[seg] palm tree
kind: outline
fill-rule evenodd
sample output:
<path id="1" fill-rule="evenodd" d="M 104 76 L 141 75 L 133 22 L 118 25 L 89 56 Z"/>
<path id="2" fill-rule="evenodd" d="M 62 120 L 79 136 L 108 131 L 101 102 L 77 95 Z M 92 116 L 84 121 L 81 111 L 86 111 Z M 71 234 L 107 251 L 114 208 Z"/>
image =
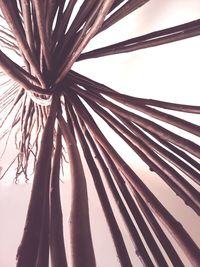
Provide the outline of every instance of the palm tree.
<path id="1" fill-rule="evenodd" d="M 59 186 L 60 169 L 66 160 L 66 152 L 68 155 L 71 175 L 72 197 L 70 215 L 70 229 L 71 265 L 75 267 L 96 266 L 89 216 L 87 182 L 83 168 L 83 159 L 80 155 L 80 145 L 94 182 L 121 266 L 133 266 L 117 220 L 110 202 L 111 197 L 115 200 L 134 245 L 136 253 L 144 266 L 168 266 L 168 260 L 174 266 L 185 266 L 168 237 L 171 235 L 194 266 L 200 266 L 200 252 L 198 246 L 182 226 L 162 204 L 111 144 L 108 137 L 103 134 L 97 122 L 97 116 L 101 117 L 104 121 L 149 167 L 153 171 L 192 209 L 200 215 L 200 196 L 197 189 L 200 183 L 200 148 L 198 144 L 162 126 L 162 121 L 199 137 L 200 133 L 199 126 L 171 114 L 167 111 L 176 111 L 195 114 L 200 114 L 200 106 L 187 105 L 129 96 L 110 88 L 72 70 L 72 66 L 77 61 L 135 51 L 193 37 L 200 34 L 200 19 L 180 25 L 150 33 L 87 52 L 84 49 L 91 39 L 148 2 L 148 0 L 87 0 L 83 1 L 71 0 L 67 1 L 35 0 L 0 0 L 1 13 L 0 40 L 4 47 L 0 52 L 0 67 L 9 79 L 3 80 L 0 97 L 1 126 L 5 125 L 8 120 L 12 119 L 12 126 L 1 132 L 1 140 L 10 135 L 11 131 L 15 131 L 15 142 L 19 152 L 17 156 L 11 163 L 17 162 L 16 181 L 22 172 L 28 180 L 27 170 L 33 165 L 34 175 L 32 190 L 23 236 L 17 255 L 17 267 L 49 267 L 49 251 L 51 256 L 51 266 L 62 267 L 69 265 L 64 246 L 62 214 Z M 113 195 L 108 194 L 103 183 L 105 178 Z M 14 62 L 14 53 L 21 57 L 21 61 Z M 74 11 L 79 3 L 79 11 Z"/>

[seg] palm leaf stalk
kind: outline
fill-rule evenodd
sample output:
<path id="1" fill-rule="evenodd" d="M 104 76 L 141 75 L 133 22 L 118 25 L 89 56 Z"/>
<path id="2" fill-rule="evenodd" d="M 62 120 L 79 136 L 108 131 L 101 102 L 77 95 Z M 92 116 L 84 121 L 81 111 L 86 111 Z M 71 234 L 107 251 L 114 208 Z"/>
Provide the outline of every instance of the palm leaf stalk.
<path id="1" fill-rule="evenodd" d="M 54 126 L 57 110 L 57 104 L 58 100 L 56 96 L 55 99 L 52 103 L 50 112 L 46 123 L 41 142 L 41 143 L 45 144 L 40 148 L 39 157 L 35 170 L 34 181 L 31 196 L 30 203 L 28 211 L 24 233 L 21 244 L 18 251 L 17 258 L 17 266 L 48 266 L 49 252 L 49 246 L 48 233 L 49 223 L 48 219 L 49 215 L 49 188 L 51 169 L 51 163 L 53 143 L 53 132 Z"/>
<path id="2" fill-rule="evenodd" d="M 22 52 L 21 53 L 25 58 L 31 65 L 38 77 L 42 86 L 46 86 L 42 78 L 42 76 L 40 72 L 39 67 L 34 56 L 31 52 L 26 39 L 23 27 L 21 21 L 18 8 L 15 4 L 15 0 L 12 5 L 11 1 L 1 1 L 1 10 L 5 18 L 15 37 L 17 41 L 19 48 Z M 16 16 L 17 14 L 17 20 L 16 18 L 15 20 Z"/>
<path id="3" fill-rule="evenodd" d="M 59 113 L 58 118 L 59 124 L 68 149 L 71 176 L 73 177 L 72 184 L 72 204 L 70 214 L 70 228 L 71 240 L 70 244 L 72 252 L 72 265 L 77 267 L 82 265 L 89 266 L 95 266 L 95 260 L 90 229 L 89 214 L 87 190 L 86 182 L 83 168 L 81 160 L 75 139 L 71 133 L 69 128 L 63 117 Z M 76 223 L 78 220 L 79 224 Z"/>
<path id="4" fill-rule="evenodd" d="M 112 159 L 105 150 L 101 147 L 102 152 L 106 160 L 108 165 L 110 168 L 115 180 L 118 185 L 129 208 L 137 223 L 137 224 L 141 231 L 154 257 L 156 257 L 159 255 L 156 243 L 143 217 L 141 212 L 136 204 L 127 187 L 122 176 L 116 167 Z M 143 213 L 147 219 L 154 230 L 154 232 L 158 238 L 164 250 L 165 250 L 171 261 L 174 265 L 178 264 L 180 266 L 184 266 L 180 258 L 173 247 L 169 240 L 159 225 L 156 220 L 152 215 L 152 219 L 149 215 L 149 218 L 143 211 Z M 150 208 L 148 213 L 152 214 Z M 137 194 L 136 190 L 133 194 Z M 147 266 L 151 266 L 148 262 Z M 138 199 L 135 196 L 136 200 Z"/>
<path id="5" fill-rule="evenodd" d="M 134 148 L 142 158 L 143 153 L 143 159 L 149 166 L 151 168 L 160 175 L 160 177 L 164 179 L 167 184 L 169 184 L 172 189 L 185 200 L 185 202 L 189 205 L 199 214 L 199 193 L 177 172 L 172 168 L 155 153 L 146 146 L 145 145 L 142 139 L 140 139 L 132 134 L 115 119 L 109 114 L 104 112 L 96 105 L 92 104 L 93 109 L 99 113 L 104 119 L 114 131 L 116 131 L 118 135 L 120 135 L 122 139 L 128 143 L 130 147 L 134 147 Z M 127 136 L 129 140 L 123 136 L 123 134 Z M 184 188 L 185 192 L 181 189 Z"/>
<path id="6" fill-rule="evenodd" d="M 82 123 L 82 139 L 83 137 L 83 132 L 87 139 L 89 144 L 90 145 L 95 156 L 100 166 L 108 184 L 112 192 L 118 207 L 119 207 L 121 213 L 128 229 L 132 238 L 135 247 L 136 253 L 139 257 L 142 262 L 145 266 L 154 266 L 141 240 L 137 230 L 135 227 L 133 222 L 116 188 L 114 183 L 113 183 L 111 174 L 108 169 L 105 162 L 98 149 L 98 148 L 89 132 L 83 122 Z M 145 238 L 149 239 L 148 238 L 148 226 L 145 230 L 147 230 L 147 232 L 145 232 Z M 158 247 L 155 247 L 158 249 L 154 255 L 160 255 Z M 155 242 L 153 238 L 149 240 L 153 242 L 151 244 Z M 136 210 L 134 213 L 134 219 L 136 216 Z M 140 220 L 141 224 L 137 224 L 141 226 L 142 224 Z M 91 161 L 88 161 L 88 165 L 89 163 Z"/>
<path id="7" fill-rule="evenodd" d="M 139 126 L 145 128 L 145 130 L 149 130 L 151 133 L 155 133 L 156 134 L 161 138 L 174 144 L 178 146 L 197 157 L 198 158 L 200 158 L 199 145 L 198 145 L 191 141 L 176 134 L 151 120 L 145 118 L 132 112 L 125 109 L 115 104 L 99 95 L 95 95 L 80 89 L 76 84 L 74 87 L 73 85 L 73 90 L 80 94 L 81 96 L 85 96 L 90 99 L 100 104 L 109 109 L 116 114 L 118 115 L 116 116 L 121 116 L 130 120 L 137 124 Z"/>
<path id="8" fill-rule="evenodd" d="M 118 101 L 127 106 L 135 104 L 145 105 L 157 107 L 164 109 L 168 109 L 171 110 L 184 112 L 198 114 L 200 113 L 200 106 L 195 106 L 187 105 L 161 101 L 152 99 L 147 99 L 136 97 L 131 96 L 123 94 L 112 89 L 105 85 L 90 79 L 90 78 L 84 76 L 72 70 L 69 73 L 69 78 L 73 78 L 76 82 L 78 84 L 81 86 L 87 85 L 87 90 L 97 91 L 100 93 L 106 93 L 106 95 Z"/>
<path id="9" fill-rule="evenodd" d="M 84 159 L 89 168 L 92 179 L 109 228 L 114 246 L 121 266 L 135 266 L 124 238 L 121 223 L 115 213 L 115 207 L 110 203 L 114 200 L 132 241 L 137 255 L 144 266 L 168 266 L 169 260 L 173 266 L 185 266 L 174 246 L 176 242 L 194 267 L 198 267 L 200 263 L 200 249 L 183 227 L 161 203 L 137 174 L 132 166 L 127 163 L 111 144 L 108 137 L 97 123 L 99 117 L 130 147 L 156 175 L 157 179 L 161 179 L 192 209 L 199 215 L 200 211 L 200 195 L 199 190 L 200 180 L 200 144 L 176 133 L 180 130 L 185 133 L 200 138 L 200 126 L 176 115 L 188 113 L 200 115 L 200 106 L 165 102 L 161 100 L 147 99 L 126 95 L 93 80 L 72 70 L 74 63 L 83 60 L 135 51 L 186 39 L 200 35 L 200 19 L 150 33 L 94 50 L 85 52 L 85 48 L 91 39 L 139 8 L 146 4 L 150 0 L 121 0 L 81 1 L 79 9 L 77 0 L 62 1 L 14 0 L 0 0 L 0 46 L 0 67 L 6 78 L 0 73 L 1 82 L 0 99 L 0 141 L 5 142 L 2 155 L 6 150 L 10 136 L 15 135 L 15 145 L 18 152 L 2 176 L 3 178 L 11 166 L 17 163 L 15 182 L 19 180 L 19 175 L 24 174 L 25 180 L 29 180 L 28 170 L 34 168 L 33 184 L 23 237 L 17 253 L 17 267 L 49 267 L 49 252 L 52 266 L 92 267 L 97 265 L 97 261 L 90 220 L 88 186 L 90 186 L 89 179 L 84 172 L 83 165 Z M 65 238 L 70 245 L 70 253 L 65 251 L 61 198 L 59 179 L 62 167 L 69 157 L 72 193 L 69 228 L 70 235 Z M 11 49 L 19 59 L 18 61 L 8 54 Z M 79 144 L 83 152 L 83 156 L 79 150 Z M 172 235 L 173 242 L 169 241 Z M 66 255 L 70 255 L 69 260 Z"/>
<path id="10" fill-rule="evenodd" d="M 111 232 L 113 239 L 119 259 L 122 266 L 132 266 L 132 265 L 127 252 L 122 236 L 111 207 L 108 198 L 102 181 L 97 167 L 95 163 L 89 148 L 87 144 L 83 134 L 81 133 L 80 128 L 76 119 L 73 115 L 73 120 L 81 143 L 86 160 L 94 181 L 95 186 L 101 203 Z M 72 114 L 72 109 L 71 112 Z"/>
<path id="11" fill-rule="evenodd" d="M 152 140 L 140 130 L 138 127 L 134 126 L 134 124 L 129 122 L 127 119 L 118 115 L 118 118 L 123 121 L 123 123 L 127 125 L 127 127 L 131 129 L 131 131 L 135 133 L 138 137 L 140 136 L 146 144 L 151 146 L 153 145 L 157 151 L 162 152 L 166 152 L 161 154 L 164 156 L 165 154 L 165 157 L 168 156 L 168 160 L 172 161 L 174 158 L 174 156 L 171 152 L 169 156 L 168 153 L 169 153 L 168 151 L 164 149 Z M 192 169 L 190 168 L 190 175 L 192 175 L 192 177 L 198 184 L 199 182 L 199 174 Z M 177 165 L 181 168 L 187 169 L 189 168 L 184 166 L 186 166 L 184 161 L 181 161 L 179 164 L 179 158 L 176 157 L 176 164 L 178 161 L 179 165 Z M 197 128 L 197 131 L 199 126 L 195 125 L 194 124 L 194 129 Z M 167 114 L 165 114 L 167 119 L 168 117 L 172 117 Z M 181 128 L 184 128 L 183 124 L 181 122 Z M 187 129 L 190 131 L 192 131 L 192 129 Z M 197 132 L 197 136 L 199 134 L 198 130 Z M 136 109 L 138 110 L 138 108 L 136 105 Z M 88 96 L 90 94 L 87 94 L 87 98 Z M 129 106 L 131 105 L 126 104 Z M 140 105 L 139 110 L 141 107 Z M 188 108 L 187 105 L 186 108 Z M 178 120 L 180 119 L 178 118 L 177 118 Z M 158 137 L 155 138 L 158 139 Z M 190 160 L 187 161 L 190 162 Z M 189 175 L 188 172 L 187 174 Z M 132 104 L 131 106 L 133 106 Z M 192 174 L 193 172 L 193 176 Z M 137 99 L 136 100 L 137 102 Z M 135 108 L 135 105 L 134 106 Z M 191 126 L 192 128 L 192 125 Z M 153 137 L 153 134 L 152 135 Z M 175 160 L 174 161 L 175 163 Z"/>
<path id="12" fill-rule="evenodd" d="M 63 228 L 62 211 L 60 195 L 59 180 L 61 153 L 62 149 L 61 132 L 60 127 L 58 127 L 56 139 L 56 144 L 53 161 L 53 166 L 51 175 L 50 188 L 50 230 L 49 228 L 50 234 L 50 241 L 51 261 L 52 267 L 60 266 L 63 267 L 67 267 L 67 262 L 64 243 L 63 232 Z"/>
<path id="13" fill-rule="evenodd" d="M 196 36 L 200 34 L 200 29 L 199 28 L 200 24 L 200 20 L 197 20 L 181 25 L 163 30 L 138 37 L 122 42 L 92 51 L 85 53 L 82 54 L 79 59 L 81 60 L 91 58 L 116 54 L 121 53 L 130 52 L 155 46 L 180 40 Z"/>
<path id="14" fill-rule="evenodd" d="M 93 136 L 113 158 L 115 162 L 121 173 L 125 176 L 126 180 L 130 183 L 131 187 L 140 193 L 146 202 L 148 202 L 151 207 L 156 214 L 160 219 L 165 226 L 171 233 L 188 256 L 192 262 L 196 264 L 199 260 L 199 249 L 184 229 L 166 209 L 146 186 L 136 174 L 124 160 L 120 156 L 116 151 L 110 144 L 102 133 L 99 129 L 92 117 L 77 97 L 72 100 L 79 115 L 85 122 L 89 128 L 93 135 Z"/>

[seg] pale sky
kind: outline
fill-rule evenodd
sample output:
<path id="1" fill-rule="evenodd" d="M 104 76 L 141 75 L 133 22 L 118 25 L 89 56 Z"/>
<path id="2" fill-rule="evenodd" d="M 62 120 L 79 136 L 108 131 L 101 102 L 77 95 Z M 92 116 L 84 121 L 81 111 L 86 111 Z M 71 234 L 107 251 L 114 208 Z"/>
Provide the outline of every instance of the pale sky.
<path id="1" fill-rule="evenodd" d="M 101 58 L 80 62 L 75 65 L 74 69 L 100 82 L 108 85 L 112 88 L 131 95 L 140 97 L 157 99 L 199 105 L 199 96 L 200 78 L 199 74 L 200 56 L 199 50 L 200 44 L 200 36 L 195 38 L 153 48 L 120 55 Z M 146 33 L 186 22 L 199 18 L 200 12 L 200 0 L 151 0 L 150 2 L 114 26 L 108 31 L 96 37 L 87 48 L 98 47 Z M 16 251 L 21 239 L 30 193 L 31 185 L 22 184 L 17 186 L 9 183 L 9 185 L 1 181 L 0 184 L 0 211 L 1 215 L 0 226 L 1 231 L 0 248 L 0 267 L 14 267 Z M 129 156 L 127 159 L 134 168 L 134 169 L 155 193 L 163 204 L 172 212 L 188 231 L 192 236 L 196 242 L 200 245 L 200 236 L 196 229 L 200 229 L 200 222 L 198 216 L 179 199 L 175 195 L 154 173 L 148 172 L 148 168 L 144 168 L 136 155 L 128 153 L 129 149 L 121 145 L 120 148 L 123 157 Z M 114 249 L 110 240 L 110 235 L 106 225 L 101 208 L 99 204 L 91 181 L 89 181 L 89 194 L 92 225 L 97 257 L 102 259 L 98 262 L 98 267 L 118 267 L 119 265 Z M 69 179 L 65 179 L 61 186 L 65 228 L 67 228 L 67 219 L 69 212 L 69 191 L 70 183 Z M 123 234 L 129 245 L 129 251 L 135 267 L 143 266 L 134 254 L 134 250 L 126 230 L 124 227 Z M 4 168 L 12 156 L 12 146 L 7 152 L 6 157 L 0 160 L 0 165 Z M 111 142 L 118 149 L 120 140 L 113 135 Z M 199 116 L 185 117 L 183 117 L 199 124 Z M 107 134 L 109 129 L 103 124 L 103 129 Z M 12 170 L 7 178 L 11 180 L 13 175 Z M 189 262 L 185 259 L 186 267 L 190 267 Z M 68 234 L 66 230 L 65 236 L 66 240 Z M 117 217 L 121 217 L 118 213 L 116 208 Z M 85 174 L 89 175 L 88 169 Z"/>

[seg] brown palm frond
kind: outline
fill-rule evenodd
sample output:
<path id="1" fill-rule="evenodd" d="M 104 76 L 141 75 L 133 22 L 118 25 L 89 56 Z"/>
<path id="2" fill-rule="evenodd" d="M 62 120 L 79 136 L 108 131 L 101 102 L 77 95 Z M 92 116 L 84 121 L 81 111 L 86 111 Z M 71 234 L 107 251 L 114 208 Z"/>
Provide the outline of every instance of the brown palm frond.
<path id="1" fill-rule="evenodd" d="M 200 251 L 198 246 L 181 224 L 160 201 L 148 187 L 142 176 L 137 174 L 134 168 L 112 144 L 112 137 L 105 132 L 102 125 L 106 125 L 130 150 L 140 158 L 148 169 L 156 173 L 156 178 L 162 181 L 199 216 L 200 212 L 200 195 L 199 191 L 200 179 L 200 126 L 184 118 L 184 113 L 200 115 L 200 107 L 188 104 L 172 103 L 166 101 L 129 96 L 72 70 L 74 63 L 83 60 L 131 52 L 182 40 L 200 35 L 200 20 L 198 19 L 168 28 L 149 33 L 93 50 L 85 52 L 85 48 L 92 39 L 145 4 L 150 0 L 116 0 L 84 1 L 72 0 L 67 1 L 37 0 L 0 0 L 0 69 L 0 140 L 4 146 L 1 154 L 5 151 L 12 136 L 16 147 L 16 153 L 3 175 L 5 180 L 8 169 L 17 164 L 15 182 L 24 174 L 25 181 L 29 180 L 29 170 L 34 171 L 33 184 L 23 237 L 17 253 L 17 267 L 50 267 L 49 258 L 53 267 L 96 267 L 98 261 L 93 240 L 91 217 L 89 207 L 90 197 L 88 188 L 91 184 L 84 171 L 84 164 L 87 166 L 108 226 L 116 253 L 121 266 L 135 266 L 132 254 L 123 235 L 123 226 L 127 229 L 137 255 L 143 266 L 185 266 L 180 253 L 176 251 L 177 244 L 194 267 L 200 266 Z M 65 225 L 62 215 L 62 205 L 59 181 L 62 168 L 66 176 L 65 167 L 67 161 L 70 167 L 71 181 L 71 202 L 69 226 L 69 237 L 64 238 L 64 229 Z M 66 251 L 66 243 L 70 244 L 70 252 Z"/>

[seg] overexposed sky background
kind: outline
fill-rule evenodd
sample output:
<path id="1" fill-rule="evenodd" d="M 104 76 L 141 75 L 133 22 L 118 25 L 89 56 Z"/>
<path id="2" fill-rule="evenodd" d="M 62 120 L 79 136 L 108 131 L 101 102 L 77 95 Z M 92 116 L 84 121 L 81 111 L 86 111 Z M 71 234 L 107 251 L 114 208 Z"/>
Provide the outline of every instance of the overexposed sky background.
<path id="1" fill-rule="evenodd" d="M 74 69 L 98 81 L 127 94 L 140 97 L 157 99 L 199 105 L 199 98 L 200 78 L 199 74 L 200 60 L 200 55 L 199 51 L 200 43 L 200 37 L 196 37 L 190 39 L 144 50 L 137 51 L 130 53 L 83 61 L 75 64 Z M 157 30 L 190 21 L 200 17 L 200 0 L 151 0 L 150 2 L 105 32 L 96 37 L 89 45 L 87 49 L 98 47 Z M 0 267 L 14 267 L 16 250 L 21 240 L 30 193 L 31 188 L 31 184 L 26 184 L 14 185 L 10 182 L 0 181 L 0 212 L 1 216 L 0 225 Z M 163 204 L 167 206 L 193 237 L 196 242 L 200 245 L 200 237 L 197 229 L 200 229 L 200 224 L 198 216 L 190 209 L 185 206 L 182 200 L 176 197 L 174 193 L 153 173 L 148 172 L 148 168 L 143 167 L 135 154 L 126 153 L 129 151 L 125 146 L 119 145 L 120 140 L 113 135 L 111 141 L 122 153 L 123 157 L 128 157 L 127 159 L 134 169 L 155 193 Z M 85 166 L 89 187 L 89 194 L 91 214 L 91 220 L 93 228 L 94 243 L 98 267 L 116 267 L 120 266 L 117 259 L 115 250 L 112 245 L 109 232 L 104 219 L 102 211 L 96 196 L 88 169 Z M 67 229 L 67 219 L 69 212 L 70 179 L 65 179 L 61 186 L 65 228 Z M 138 267 L 142 266 L 135 255 L 133 247 L 125 227 L 122 227 L 123 236 L 129 245 L 129 250 L 130 254 L 133 259 L 134 266 Z M 10 147 L 6 153 L 6 157 L 0 160 L 0 165 L 4 168 L 12 158 L 12 147 Z M 188 116 L 184 115 L 184 117 L 199 124 L 199 116 Z M 6 178 L 11 181 L 14 174 L 11 170 Z M 190 267 L 190 263 L 185 259 L 186 267 Z M 108 133 L 109 129 L 105 126 L 103 130 Z M 66 229 L 65 235 L 66 241 L 68 233 Z M 119 219 L 121 218 L 116 209 L 116 213 Z"/>

